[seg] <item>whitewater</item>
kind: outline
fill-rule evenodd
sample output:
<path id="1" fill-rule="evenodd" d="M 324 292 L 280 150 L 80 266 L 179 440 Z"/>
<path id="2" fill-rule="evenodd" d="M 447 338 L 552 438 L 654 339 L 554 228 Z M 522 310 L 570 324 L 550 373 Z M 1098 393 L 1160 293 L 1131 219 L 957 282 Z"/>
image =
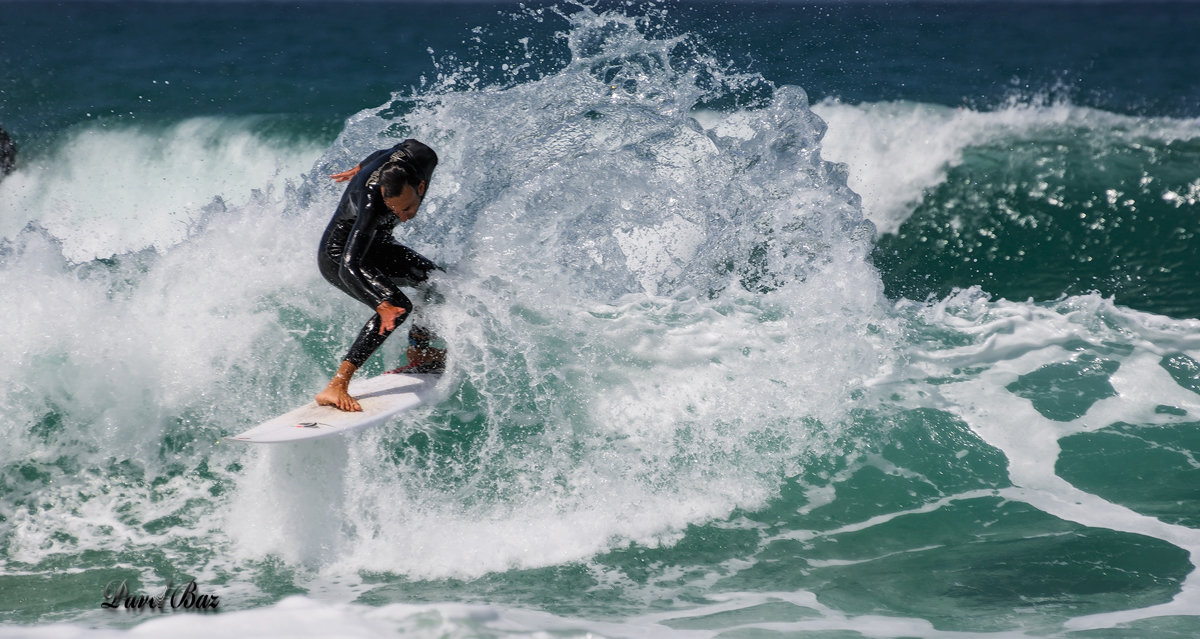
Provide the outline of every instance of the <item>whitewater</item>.
<path id="1" fill-rule="evenodd" d="M 1190 636 L 1200 629 L 1198 458 L 1200 440 L 1200 323 L 1170 299 L 1124 304 L 1118 296 L 1050 279 L 1054 294 L 1010 294 L 1001 271 L 960 284 L 949 265 L 926 290 L 895 274 L 880 247 L 918 255 L 901 240 L 940 229 L 982 239 L 1048 223 L 1034 208 L 986 225 L 971 213 L 1002 208 L 1002 199 L 971 203 L 955 190 L 1015 145 L 1100 144 L 1119 159 L 1144 148 L 1158 161 L 1114 170 L 1086 212 L 1112 207 L 1100 229 L 1115 235 L 1149 204 L 1182 218 L 1197 210 L 1197 180 L 1184 169 L 1200 137 L 1196 118 L 1121 114 L 1053 99 L 1017 101 L 988 110 L 903 101 L 851 104 L 822 98 L 731 64 L 693 33 L 673 31 L 671 10 L 523 8 L 505 19 L 523 25 L 554 23 L 555 65 L 530 37 L 504 40 L 483 64 L 438 55 L 422 84 L 351 115 L 333 141 L 283 132 L 268 118 L 203 116 L 156 124 L 125 120 L 79 125 L 0 182 L 0 434 L 1 636 L 648 636 L 1031 637 Z M 444 300 L 417 311 L 445 339 L 450 358 L 436 401 L 387 426 L 303 445 L 251 447 L 224 438 L 306 401 L 322 387 L 364 318 L 362 306 L 328 286 L 316 271 L 315 246 L 342 192 L 327 176 L 409 136 L 433 146 L 441 160 L 417 219 L 396 229 L 396 239 L 447 267 L 436 279 Z M 102 609 L 102 590 L 116 579 L 147 595 L 191 580 L 222 603 L 215 615 Z M 1038 176 L 983 185 L 1078 217 L 1075 175 L 1043 154 Z M 401 360 L 403 340 L 390 340 L 360 374 L 379 373 Z"/>

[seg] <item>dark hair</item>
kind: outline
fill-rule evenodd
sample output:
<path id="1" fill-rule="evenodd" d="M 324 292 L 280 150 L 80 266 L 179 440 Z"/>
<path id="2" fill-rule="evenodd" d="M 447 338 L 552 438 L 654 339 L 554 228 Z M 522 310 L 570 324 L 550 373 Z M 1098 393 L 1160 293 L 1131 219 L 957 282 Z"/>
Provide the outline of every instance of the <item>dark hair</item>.
<path id="1" fill-rule="evenodd" d="M 384 197 L 392 197 L 401 194 L 405 184 L 411 185 L 416 191 L 421 181 L 421 177 L 412 165 L 408 161 L 400 160 L 386 163 L 380 170 L 378 182 Z"/>

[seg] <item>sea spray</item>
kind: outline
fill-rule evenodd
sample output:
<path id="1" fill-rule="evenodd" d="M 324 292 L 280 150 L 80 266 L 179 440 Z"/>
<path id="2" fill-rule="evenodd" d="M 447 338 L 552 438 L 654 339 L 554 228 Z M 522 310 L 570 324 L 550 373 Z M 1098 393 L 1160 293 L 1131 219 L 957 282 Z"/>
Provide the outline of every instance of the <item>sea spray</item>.
<path id="1" fill-rule="evenodd" d="M 444 402 L 419 414 L 424 428 L 373 433 L 351 442 L 345 475 L 330 479 L 347 490 L 322 530 L 335 532 L 323 560 L 337 573 L 368 567 L 419 577 L 467 576 L 576 561 L 629 541 L 655 545 L 676 538 L 685 526 L 765 501 L 801 454 L 842 421 L 849 396 L 886 361 L 886 320 L 877 276 L 865 258 L 873 234 L 839 168 L 821 160 L 818 143 L 825 129 L 796 88 L 781 89 L 761 108 L 736 112 L 739 126 L 701 126 L 691 115 L 701 101 L 744 87 L 748 80 L 711 66 L 682 40 L 646 38 L 637 18 L 583 9 L 569 16 L 571 61 L 558 73 L 512 86 L 482 86 L 458 76 L 422 98 L 399 120 L 408 134 L 437 148 L 442 159 L 419 217 L 396 235 L 449 267 L 437 280 L 446 303 L 419 310 L 447 341 L 451 359 Z M 284 502 L 271 503 L 253 483 L 292 482 L 276 474 L 297 451 L 274 449 L 262 452 L 271 470 L 247 475 L 238 495 L 258 495 L 230 512 L 250 531 L 290 517 Z M 378 113 L 354 118 L 334 148 L 381 146 L 397 122 Z M 291 541 L 281 536 L 270 548 L 287 556 Z M 244 541 L 262 547 L 263 535 Z"/>
<path id="2" fill-rule="evenodd" d="M 59 242 L 64 256 L 75 264 L 131 253 L 150 247 L 162 253 L 202 228 L 208 215 L 227 206 L 245 207 L 254 193 L 270 189 L 281 190 L 310 166 L 320 150 L 315 141 L 298 138 L 266 117 L 234 119 L 194 118 L 170 125 L 90 123 L 78 126 L 44 154 L 29 159 L 20 170 L 0 184 L 0 210 L 12 212 L 0 219 L 0 239 L 11 242 L 29 223 L 44 229 Z"/>

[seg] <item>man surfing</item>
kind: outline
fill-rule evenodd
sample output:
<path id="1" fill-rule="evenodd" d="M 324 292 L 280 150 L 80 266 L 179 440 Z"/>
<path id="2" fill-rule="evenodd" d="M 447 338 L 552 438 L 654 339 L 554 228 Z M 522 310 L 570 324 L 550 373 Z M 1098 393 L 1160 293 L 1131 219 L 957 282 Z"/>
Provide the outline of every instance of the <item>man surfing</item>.
<path id="1" fill-rule="evenodd" d="M 361 405 L 347 392 L 351 377 L 399 325 L 412 313 L 413 304 L 398 286 L 422 287 L 431 294 L 426 281 L 431 271 L 441 269 L 431 261 L 393 239 L 391 232 L 398 223 L 410 221 L 416 215 L 438 161 L 436 153 L 420 141 L 407 139 L 393 147 L 374 152 L 352 169 L 331 175 L 336 182 L 349 182 L 333 217 L 323 235 L 318 253 L 320 273 L 332 284 L 376 311 L 362 329 L 327 387 L 315 396 L 316 402 L 346 411 L 361 411 Z M 429 330 L 414 324 L 409 329 L 408 365 L 390 372 L 439 373 L 444 370 L 445 352 L 430 345 L 436 336 Z"/>

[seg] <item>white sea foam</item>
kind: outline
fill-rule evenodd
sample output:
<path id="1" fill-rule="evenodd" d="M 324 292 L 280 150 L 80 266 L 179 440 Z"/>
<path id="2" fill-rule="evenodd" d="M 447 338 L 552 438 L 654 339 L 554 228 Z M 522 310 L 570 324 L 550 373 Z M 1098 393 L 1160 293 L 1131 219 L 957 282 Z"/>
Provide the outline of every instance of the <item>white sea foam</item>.
<path id="1" fill-rule="evenodd" d="M 1200 530 L 1169 523 L 1081 490 L 1055 474 L 1062 439 L 1076 433 L 1092 432 L 1114 424 L 1155 425 L 1190 424 L 1200 412 L 1200 395 L 1181 387 L 1160 364 L 1165 355 L 1180 353 L 1200 359 L 1200 321 L 1171 319 L 1121 308 L 1097 295 L 1069 298 L 1053 304 L 1017 303 L 990 299 L 978 289 L 960 292 L 926 308 L 903 301 L 901 312 L 915 312 L 923 321 L 971 338 L 968 344 L 914 353 L 911 363 L 914 373 L 935 378 L 959 378 L 934 387 L 922 385 L 918 394 L 908 393 L 907 400 L 945 410 L 961 418 L 981 439 L 1005 453 L 1013 487 L 1000 491 L 1005 498 L 1026 503 L 1047 513 L 1082 525 L 1148 536 L 1187 550 L 1194 568 L 1170 603 L 1134 610 L 1097 614 L 1068 621 L 1067 627 L 1074 630 L 1104 628 L 1153 617 L 1194 614 L 1200 607 L 1200 579 L 1195 568 L 1200 552 Z M 1119 362 L 1119 368 L 1107 378 L 1114 395 L 1094 402 L 1083 415 L 1069 420 L 1050 419 L 1034 408 L 1031 401 L 1007 390 L 1019 377 L 1047 366 L 1076 361 L 1090 352 L 1102 352 L 1104 357 Z M 1182 415 L 1156 410 L 1162 405 L 1186 412 Z M 966 367 L 980 371 L 965 377 L 955 372 Z M 1129 349 L 1108 349 L 1117 343 Z"/>
<path id="2" fill-rule="evenodd" d="M 186 238 L 204 223 L 205 215 L 228 206 L 244 207 L 257 191 L 278 190 L 307 171 L 322 149 L 315 142 L 273 140 L 254 132 L 255 119 L 194 118 L 169 126 L 82 126 L 43 157 L 30 158 L 17 172 L 0 182 L 0 239 L 12 240 L 29 222 L 40 226 L 60 243 L 64 257 L 76 263 L 152 248 L 162 252 Z"/>
<path id="3" fill-rule="evenodd" d="M 371 639 L 401 635 L 406 637 L 505 638 L 542 638 L 548 636 L 590 638 L 613 637 L 707 639 L 733 632 L 797 634 L 851 632 L 859 636 L 883 639 L 922 637 L 929 639 L 972 639 L 984 636 L 994 639 L 1027 639 L 1044 635 L 1015 631 L 986 633 L 938 631 L 928 620 L 880 615 L 847 615 L 821 603 L 813 592 L 757 592 L 753 593 L 726 593 L 710 597 L 713 602 L 683 611 L 658 612 L 616 620 L 601 620 L 557 615 L 537 610 L 489 605 L 451 603 L 395 604 L 373 607 L 354 604 L 339 604 L 294 595 L 270 607 L 226 612 L 204 617 L 191 614 L 170 614 L 148 619 L 130 630 L 87 628 L 69 623 L 36 628 L 0 628 L 0 638 L 61 639 L 112 639 L 169 636 L 180 639 L 234 636 L 246 639 L 328 637 Z M 748 621 L 741 614 L 763 605 L 788 606 L 803 618 L 784 621 Z"/>
<path id="4" fill-rule="evenodd" d="M 304 146 L 271 147 L 236 125 L 226 138 L 217 124 L 189 122 L 169 130 L 173 153 L 150 149 L 149 133 L 133 131 L 83 133 L 108 141 L 108 153 L 145 169 L 136 181 L 87 182 L 101 209 L 58 209 L 42 197 L 48 184 L 58 193 L 91 165 L 102 177 L 111 167 L 99 143 L 81 142 L 45 167 L 31 164 L 0 189 L 29 205 L 14 237 L 0 249 L 0 271 L 8 284 L 0 289 L 0 302 L 9 312 L 0 327 L 2 425 L 12 436 L 0 452 L 0 462 L 11 468 L 22 465 L 44 474 L 45 487 L 35 481 L 10 495 L 17 500 L 25 489 L 40 495 L 34 506 L 13 510 L 6 523 L 15 533 L 7 557 L 33 564 L 46 556 L 88 549 L 118 550 L 135 544 L 156 545 L 190 534 L 198 538 L 214 533 L 200 503 L 212 507 L 211 480 L 185 475 L 160 476 L 171 467 L 225 466 L 231 460 L 216 440 L 251 415 L 265 415 L 282 403 L 249 384 L 257 374 L 270 374 L 286 385 L 290 376 L 319 378 L 294 351 L 293 330 L 279 324 L 283 314 L 330 312 L 331 299 L 314 308 L 307 294 L 320 279 L 311 264 L 319 228 L 297 229 L 282 186 L 286 176 L 280 167 L 304 161 Z M 181 234 L 161 220 L 200 201 L 221 203 L 205 212 L 205 224 Z M 213 177 L 182 190 L 160 186 L 166 174 Z M 167 525 L 151 532 L 145 525 L 172 516 L 194 524 L 182 531 Z M 169 440 L 189 441 L 200 439 L 187 457 L 171 453 Z M 149 195 L 139 206 L 124 210 L 119 202 L 135 199 L 144 187 Z M 109 264 L 88 261 L 93 255 L 114 256 Z"/>

